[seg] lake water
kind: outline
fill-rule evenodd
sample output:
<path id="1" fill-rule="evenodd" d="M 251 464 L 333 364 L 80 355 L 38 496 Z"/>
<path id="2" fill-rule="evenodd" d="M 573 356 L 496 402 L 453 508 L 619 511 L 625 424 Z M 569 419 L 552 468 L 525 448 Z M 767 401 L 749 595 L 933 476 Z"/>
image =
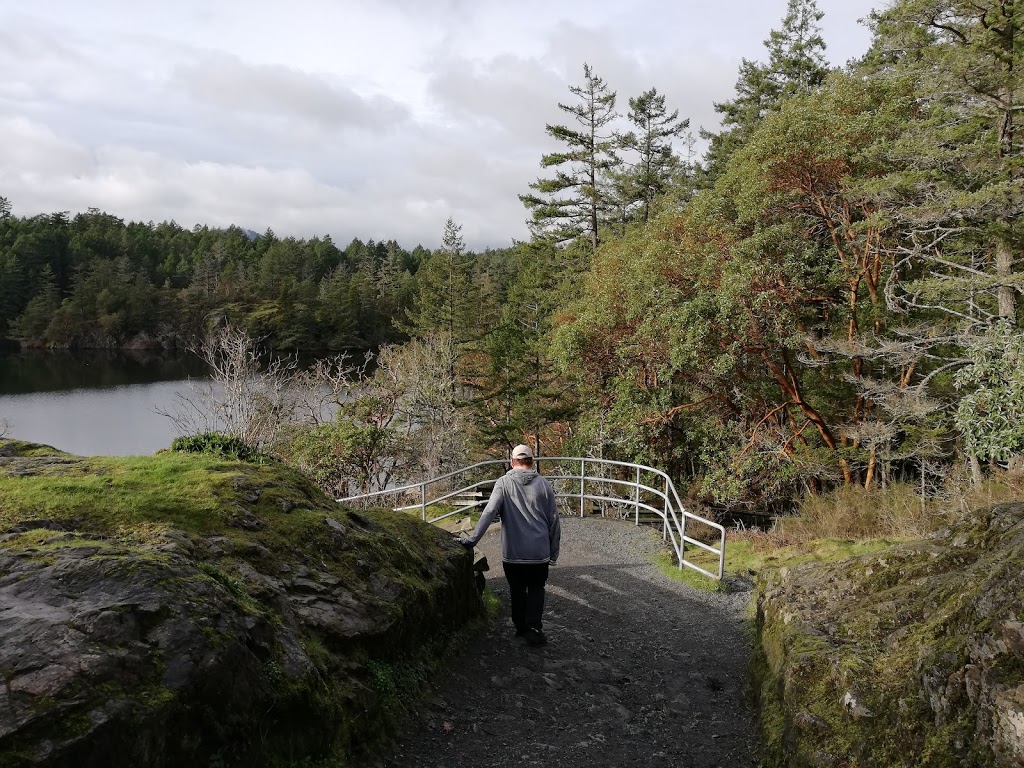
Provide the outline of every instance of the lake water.
<path id="1" fill-rule="evenodd" d="M 25 351 L 0 354 L 0 420 L 8 424 L 8 437 L 45 444 L 79 455 L 146 455 L 169 446 L 177 434 L 171 419 L 159 414 L 157 409 L 175 412 L 179 394 L 187 396 L 192 392 L 188 379 L 206 379 L 206 366 L 195 357 L 147 353 L 130 353 Z"/>

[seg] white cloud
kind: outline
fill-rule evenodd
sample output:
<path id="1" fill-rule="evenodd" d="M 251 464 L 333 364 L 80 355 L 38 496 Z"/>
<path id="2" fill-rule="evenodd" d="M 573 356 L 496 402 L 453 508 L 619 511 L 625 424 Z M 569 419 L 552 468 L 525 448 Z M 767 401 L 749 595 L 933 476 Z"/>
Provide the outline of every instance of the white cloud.
<path id="1" fill-rule="evenodd" d="M 279 65 L 248 65 L 235 56 L 213 53 L 208 53 L 177 68 L 173 80 L 176 85 L 180 85 L 191 98 L 216 110 L 255 113 L 280 117 L 295 116 L 330 128 L 351 127 L 367 130 L 391 130 L 409 117 L 409 109 L 384 96 L 378 95 L 364 98 L 342 84 L 332 84 L 323 76 L 301 72 Z"/>
<path id="2" fill-rule="evenodd" d="M 449 214 L 462 223 L 470 246 L 502 245 L 526 235 L 525 212 L 515 196 L 540 174 L 540 155 L 553 149 L 543 125 L 567 120 L 556 104 L 574 100 L 567 87 L 580 82 L 585 60 L 619 93 L 619 112 L 627 112 L 628 98 L 654 86 L 696 128 L 718 124 L 712 103 L 730 98 L 740 58 L 763 59 L 761 43 L 785 12 L 786 0 L 745 0 L 724 17 L 721 9 L 697 0 L 641 0 L 627 5 L 599 0 L 505 2 L 501 0 L 294 0 L 286 6 L 271 0 L 181 0 L 172 4 L 148 4 L 144 14 L 129 0 L 37 0 L 4 10 L 0 49 L 0 190 L 22 215 L 95 206 L 127 219 L 232 224 L 302 236 L 329 233 L 341 242 L 358 237 L 437 245 Z M 872 0 L 820 0 L 832 60 L 841 62 L 867 48 L 867 34 L 853 23 L 873 5 Z"/>
<path id="3" fill-rule="evenodd" d="M 186 227 L 200 221 L 214 227 L 235 224 L 263 231 L 268 227 L 283 235 L 333 234 L 344 243 L 353 236 L 378 239 L 394 238 L 409 244 L 438 242 L 448 214 L 472 223 L 466 228 L 482 243 L 509 243 L 509 197 L 481 197 L 472 180 L 437 179 L 441 164 L 458 159 L 459 147 L 435 144 L 435 151 L 401 167 L 401 175 L 368 176 L 349 186 L 332 183 L 302 168 L 277 169 L 212 162 L 189 162 L 124 146 L 102 146 L 93 151 L 59 138 L 44 126 L 20 118 L 0 120 L 0 143 L 8 149 L 0 159 L 0 187 L 13 202 L 16 215 L 98 207 L 128 220 L 174 220 Z M 484 164 L 479 157 L 470 157 L 468 162 Z"/>

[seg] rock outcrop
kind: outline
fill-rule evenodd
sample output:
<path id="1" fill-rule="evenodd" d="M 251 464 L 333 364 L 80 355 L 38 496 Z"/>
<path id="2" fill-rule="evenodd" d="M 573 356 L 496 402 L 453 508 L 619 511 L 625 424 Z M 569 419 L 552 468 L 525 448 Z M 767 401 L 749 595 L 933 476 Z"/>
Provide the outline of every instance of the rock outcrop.
<path id="1" fill-rule="evenodd" d="M 176 454 L 121 460 L 83 458 L 0 440 L 0 726 L 0 766 L 261 766 L 348 755 L 377 739 L 405 695 L 413 693 L 458 626 L 482 613 L 468 554 L 450 535 L 392 511 L 348 511 L 326 498 L 296 474 L 278 465 L 254 465 Z M 201 510 L 187 502 L 193 497 L 207 501 Z"/>
<path id="2" fill-rule="evenodd" d="M 1001 504 L 970 517 L 927 541 L 897 545 L 885 551 L 832 564 L 809 564 L 767 572 L 761 579 L 757 609 L 759 659 L 754 670 L 761 704 L 761 725 L 769 764 L 799 766 L 1024 766 L 1024 504 Z"/>

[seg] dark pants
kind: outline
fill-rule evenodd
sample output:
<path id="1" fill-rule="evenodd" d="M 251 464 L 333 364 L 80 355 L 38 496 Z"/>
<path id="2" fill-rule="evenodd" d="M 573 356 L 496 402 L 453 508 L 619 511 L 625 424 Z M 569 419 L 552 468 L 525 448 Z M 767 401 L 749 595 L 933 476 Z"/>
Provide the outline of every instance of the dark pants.
<path id="1" fill-rule="evenodd" d="M 512 563 L 503 563 L 504 572 L 509 585 L 512 620 L 517 630 L 525 630 L 529 628 L 542 629 L 542 616 L 544 605 L 544 586 L 548 576 L 549 567 L 547 563 L 530 564 Z"/>

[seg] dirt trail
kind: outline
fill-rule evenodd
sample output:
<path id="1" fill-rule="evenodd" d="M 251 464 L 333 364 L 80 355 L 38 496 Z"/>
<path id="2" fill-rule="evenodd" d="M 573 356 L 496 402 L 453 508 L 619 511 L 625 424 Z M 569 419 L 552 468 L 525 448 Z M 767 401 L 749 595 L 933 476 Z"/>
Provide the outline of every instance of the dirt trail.
<path id="1" fill-rule="evenodd" d="M 742 696 L 749 653 L 743 627 L 747 594 L 706 594 L 663 576 L 650 559 L 663 546 L 655 531 L 612 520 L 564 518 L 561 559 L 549 578 L 545 614 L 546 647 L 530 647 L 514 636 L 507 608 L 507 586 L 501 571 L 497 529 L 488 532 L 479 548 L 492 564 L 487 583 L 505 605 L 502 621 L 469 646 L 438 685 L 434 697 L 416 718 L 407 724 L 390 752 L 369 764 L 378 768 L 454 768 L 462 766 L 556 766 L 574 768 L 633 765 L 742 768 L 755 765 L 753 716 Z"/>

